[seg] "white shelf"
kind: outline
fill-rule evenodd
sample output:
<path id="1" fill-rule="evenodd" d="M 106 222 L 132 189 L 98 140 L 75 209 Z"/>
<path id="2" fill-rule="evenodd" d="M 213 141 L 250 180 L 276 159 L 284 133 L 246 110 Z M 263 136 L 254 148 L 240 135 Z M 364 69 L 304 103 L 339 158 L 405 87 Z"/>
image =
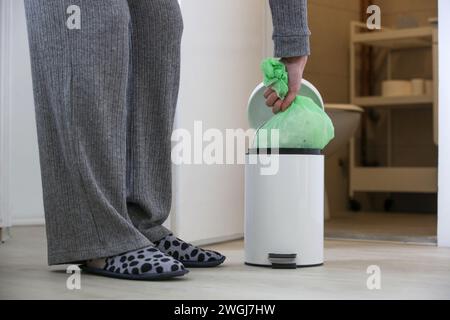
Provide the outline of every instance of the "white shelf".
<path id="1" fill-rule="evenodd" d="M 352 104 L 358 105 L 363 107 L 378 106 L 398 106 L 421 105 L 428 104 L 431 106 L 434 101 L 433 96 L 429 95 L 422 95 L 420 96 L 397 96 L 393 97 L 375 96 L 354 97 L 352 100 Z"/>
<path id="2" fill-rule="evenodd" d="M 351 169 L 350 178 L 351 188 L 352 192 L 358 191 L 367 192 L 390 192 L 433 193 L 437 192 L 437 168 L 433 167 L 355 167 Z"/>
<path id="3" fill-rule="evenodd" d="M 358 33 L 352 34 L 352 42 L 356 44 L 356 43 L 368 45 L 393 49 L 425 47 L 430 47 L 433 42 L 433 33 L 435 28 L 431 27 L 416 27 L 418 28 L 396 29 L 387 29 L 376 31 Z"/>

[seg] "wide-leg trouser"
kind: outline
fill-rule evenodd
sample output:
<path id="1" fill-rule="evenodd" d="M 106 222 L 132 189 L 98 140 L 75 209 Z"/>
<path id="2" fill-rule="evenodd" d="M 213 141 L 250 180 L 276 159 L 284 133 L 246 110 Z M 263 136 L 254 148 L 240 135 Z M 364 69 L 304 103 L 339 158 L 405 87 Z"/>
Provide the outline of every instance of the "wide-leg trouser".
<path id="1" fill-rule="evenodd" d="M 76 262 L 113 255 L 147 246 L 171 233 L 161 225 L 169 215 L 171 200 L 171 180 L 170 141 L 179 85 L 180 45 L 183 26 L 180 9 L 176 0 L 25 0 L 31 57 L 48 245 L 48 260 L 50 265 Z M 80 28 L 72 28 L 73 18 L 81 22 Z M 79 8 L 80 17 L 74 9 L 73 4 Z"/>

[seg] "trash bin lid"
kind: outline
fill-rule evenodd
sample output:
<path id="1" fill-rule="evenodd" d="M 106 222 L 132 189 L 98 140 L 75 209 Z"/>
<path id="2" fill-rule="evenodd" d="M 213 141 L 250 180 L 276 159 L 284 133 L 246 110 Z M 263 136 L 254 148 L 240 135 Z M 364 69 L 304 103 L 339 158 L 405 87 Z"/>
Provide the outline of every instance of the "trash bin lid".
<path id="1" fill-rule="evenodd" d="M 274 115 L 271 108 L 267 107 L 265 103 L 264 92 L 266 88 L 262 82 L 255 89 L 251 95 L 249 100 L 248 107 L 248 119 L 250 127 L 256 129 L 263 125 L 265 123 Z M 316 104 L 322 108 L 324 108 L 323 100 L 318 90 L 307 80 L 303 79 L 301 88 L 299 92 L 299 95 L 308 97 L 312 99 Z"/>

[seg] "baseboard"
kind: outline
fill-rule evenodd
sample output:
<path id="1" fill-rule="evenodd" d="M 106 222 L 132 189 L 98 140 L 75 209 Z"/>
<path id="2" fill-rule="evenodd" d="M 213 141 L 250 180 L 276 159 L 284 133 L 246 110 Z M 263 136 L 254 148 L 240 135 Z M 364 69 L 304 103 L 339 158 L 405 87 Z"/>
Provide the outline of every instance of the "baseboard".
<path id="1" fill-rule="evenodd" d="M 0 243 L 2 243 L 9 239 L 10 239 L 10 228 L 8 227 L 0 227 Z"/>
<path id="2" fill-rule="evenodd" d="M 195 241 L 191 241 L 191 243 L 197 246 L 202 246 L 209 245 L 226 242 L 231 241 L 244 239 L 242 238 L 244 237 L 243 233 L 239 233 L 234 235 L 226 236 L 209 238 Z"/>
<path id="3" fill-rule="evenodd" d="M 41 226 L 45 225 L 45 219 L 43 218 L 38 218 L 20 219 L 14 219 L 13 217 L 12 221 L 12 225 L 15 226 Z"/>

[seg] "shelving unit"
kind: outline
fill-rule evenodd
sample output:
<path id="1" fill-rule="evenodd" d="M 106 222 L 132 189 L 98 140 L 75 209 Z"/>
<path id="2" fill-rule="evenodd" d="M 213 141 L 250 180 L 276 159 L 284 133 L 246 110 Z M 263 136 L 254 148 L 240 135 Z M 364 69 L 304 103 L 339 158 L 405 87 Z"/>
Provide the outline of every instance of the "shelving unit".
<path id="1" fill-rule="evenodd" d="M 431 107 L 433 111 L 433 134 L 434 144 L 438 144 L 437 135 L 437 109 L 438 96 L 437 85 L 437 30 L 434 26 L 403 29 L 395 29 L 383 28 L 379 31 L 361 32 L 361 30 L 368 30 L 365 24 L 358 22 L 352 22 L 350 28 L 350 93 L 351 103 L 366 108 L 383 108 L 389 111 L 392 108 Z M 387 49 L 389 57 L 391 51 L 401 49 L 429 48 L 432 50 L 434 91 L 432 95 L 387 97 L 381 96 L 358 96 L 356 91 L 356 49 L 357 45 L 364 45 Z M 388 136 L 387 140 L 388 156 L 386 167 L 367 167 L 357 166 L 355 159 L 355 139 L 351 140 L 350 152 L 349 195 L 350 199 L 354 199 L 354 193 L 358 191 L 367 192 L 403 192 L 432 193 L 437 192 L 437 167 L 391 167 L 391 124 L 388 120 Z M 388 73 L 392 67 L 388 65 Z"/>

